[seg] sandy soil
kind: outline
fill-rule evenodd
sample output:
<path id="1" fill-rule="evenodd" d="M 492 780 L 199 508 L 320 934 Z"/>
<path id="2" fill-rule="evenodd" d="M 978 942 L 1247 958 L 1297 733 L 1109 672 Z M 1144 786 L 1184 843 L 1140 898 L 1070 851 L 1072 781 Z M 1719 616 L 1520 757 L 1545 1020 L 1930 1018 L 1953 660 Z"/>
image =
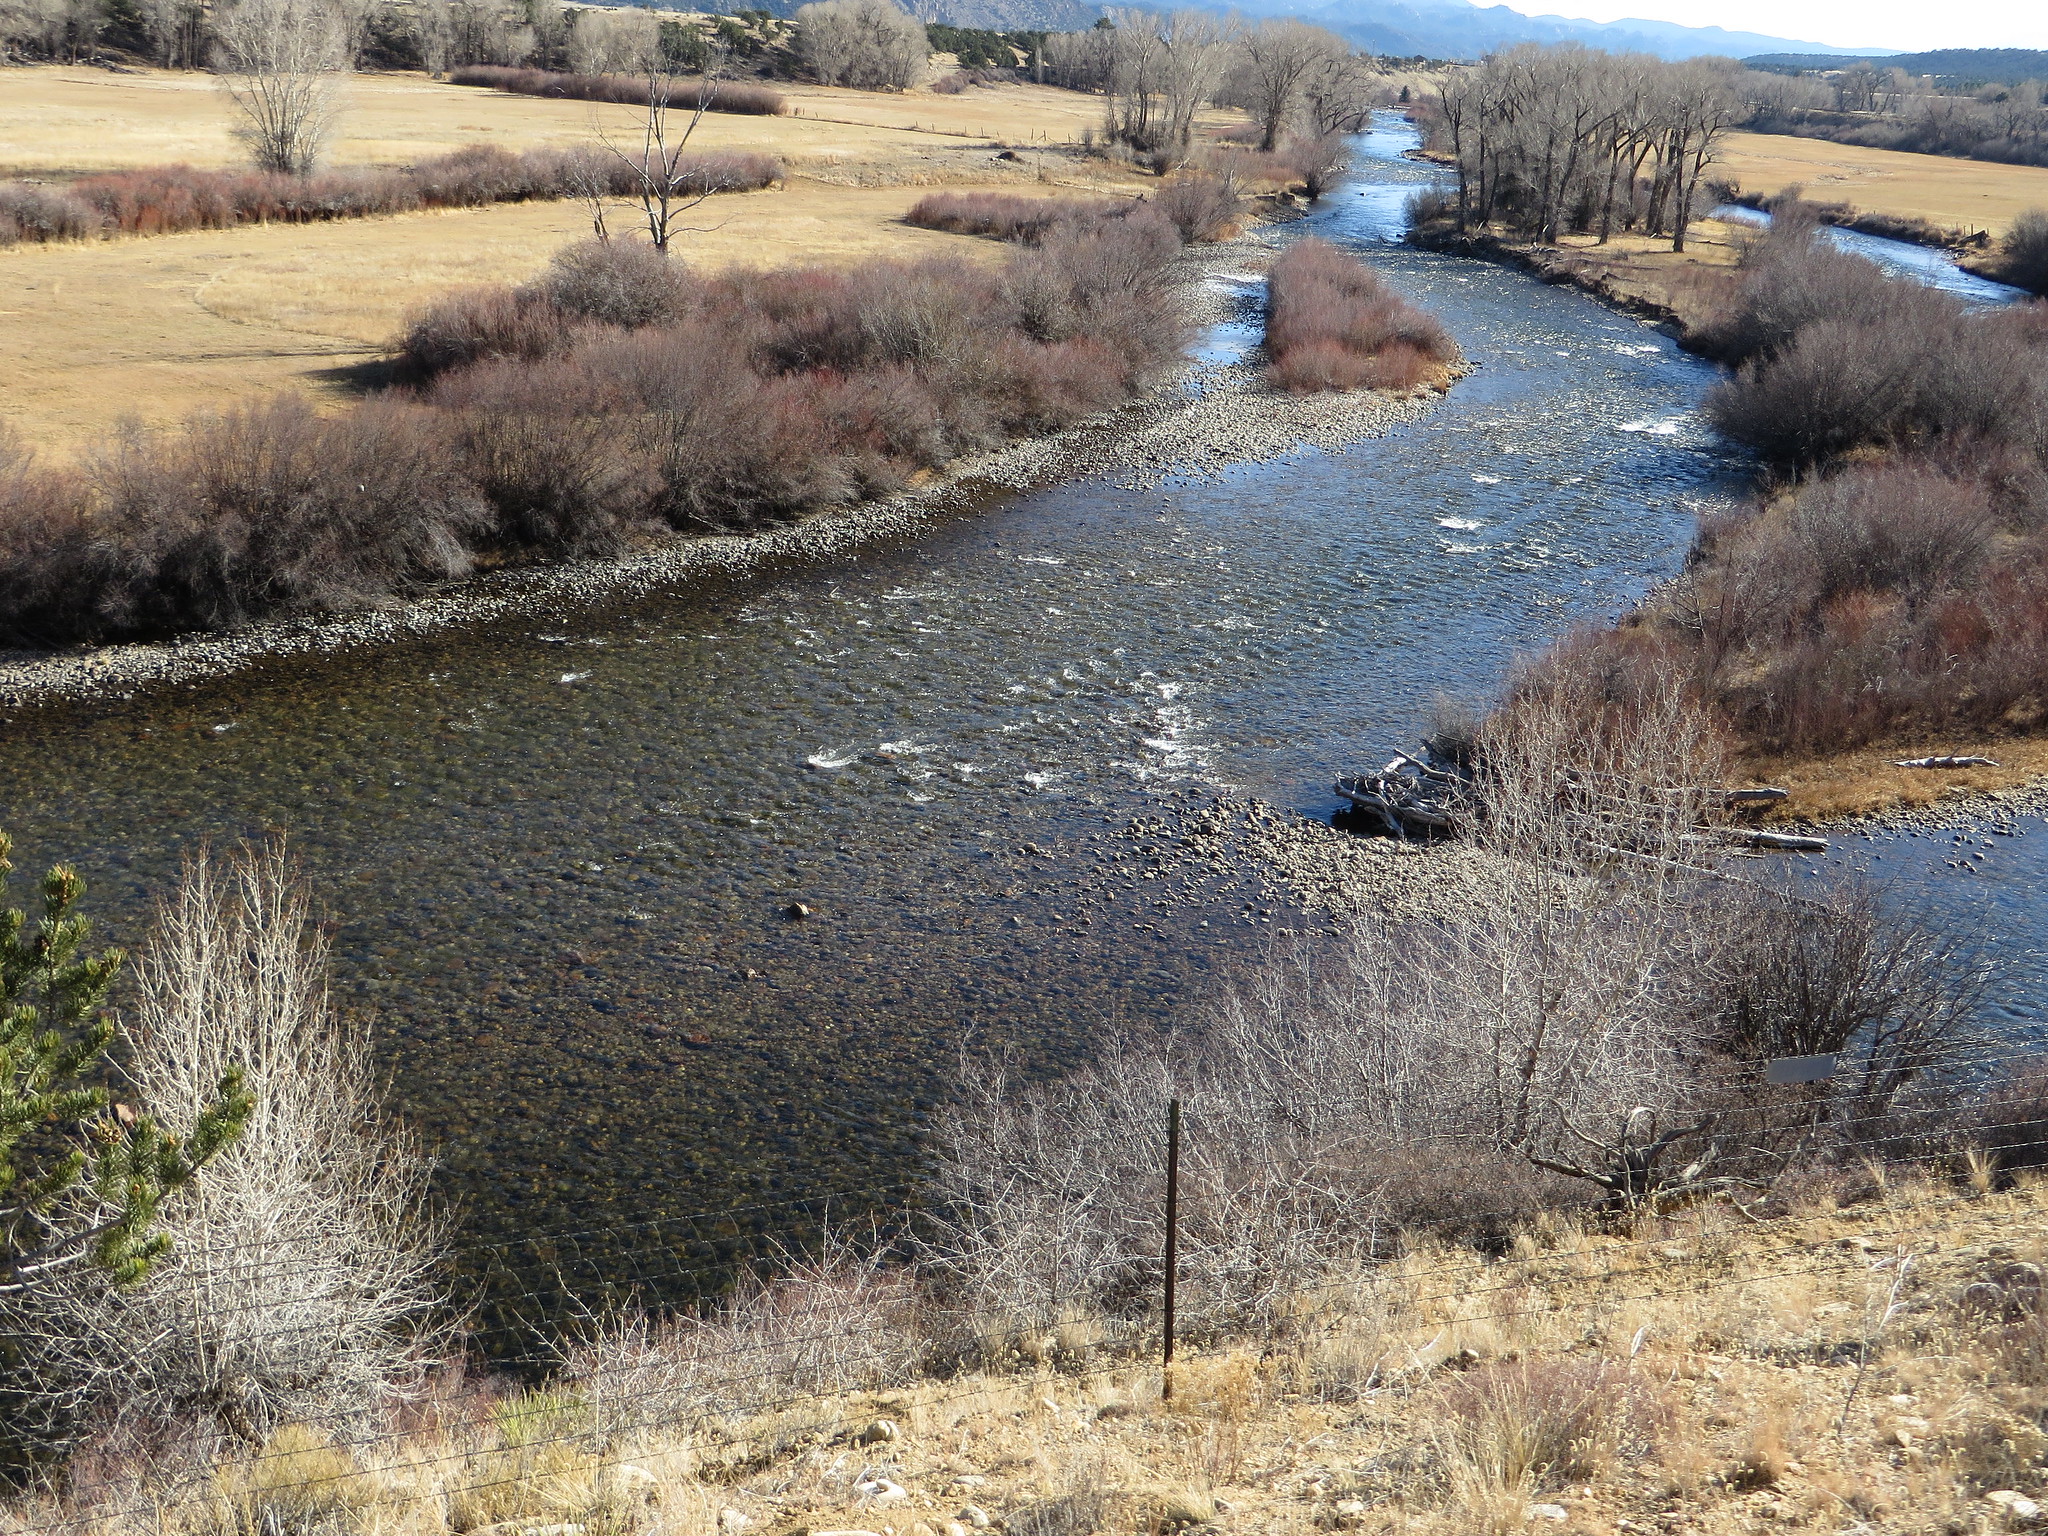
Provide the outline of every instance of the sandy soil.
<path id="1" fill-rule="evenodd" d="M 1969 232 L 1985 230 L 1999 236 L 2020 211 L 2048 207 L 2048 169 L 1861 148 L 1790 136 L 1738 133 L 1730 135 L 1715 173 L 1738 181 L 1744 191 L 1774 195 L 1796 182 L 1818 201 L 1847 201 L 1859 210 L 1915 217 Z"/>

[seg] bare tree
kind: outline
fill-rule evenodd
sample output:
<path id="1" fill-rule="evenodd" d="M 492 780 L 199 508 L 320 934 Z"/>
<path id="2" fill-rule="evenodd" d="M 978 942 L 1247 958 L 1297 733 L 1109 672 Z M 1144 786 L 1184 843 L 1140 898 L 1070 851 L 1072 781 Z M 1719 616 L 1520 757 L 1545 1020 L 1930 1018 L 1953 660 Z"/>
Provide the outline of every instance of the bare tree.
<path id="1" fill-rule="evenodd" d="M 1232 24 L 1208 13 L 1184 10 L 1166 14 L 1143 11 L 1114 12 L 1115 27 L 1092 34 L 1108 62 L 1103 80 L 1109 137 L 1145 154 L 1162 174 L 1186 160 L 1193 138 L 1194 118 L 1216 93 L 1228 61 Z"/>
<path id="2" fill-rule="evenodd" d="M 437 1228 L 424 1209 L 429 1162 L 381 1109 L 367 1028 L 339 1021 L 326 998 L 327 948 L 308 918 L 307 897 L 276 845 L 222 864 L 204 853 L 188 864 L 179 890 L 161 911 L 159 934 L 142 959 L 130 1074 L 142 1104 L 174 1130 L 192 1124 L 227 1066 L 243 1064 L 255 1107 L 242 1138 L 203 1170 L 166 1222 L 174 1243 L 161 1268 L 138 1289 L 80 1282 L 25 1322 L 49 1376 L 104 1425 L 146 1433 L 188 1429 L 255 1447 L 287 1419 L 317 1417 L 344 1434 L 422 1365 L 423 1324 L 436 1301 Z"/>
<path id="3" fill-rule="evenodd" d="M 822 83 L 871 90 L 900 90 L 918 83 L 925 73 L 931 49 L 923 24 L 889 0 L 815 0 L 796 11 L 797 40 L 800 53 Z"/>
<path id="4" fill-rule="evenodd" d="M 1524 238 L 1554 243 L 1567 229 L 1597 229 L 1603 241 L 1618 227 L 1673 234 L 1674 248 L 1682 251 L 1701 187 L 1728 128 L 1748 109 L 1736 88 L 1733 65 L 1700 59 L 1673 65 L 1644 55 L 1609 55 L 1576 45 L 1523 45 L 1501 51 L 1448 82 L 1435 105 L 1435 134 L 1459 165 L 1459 226 L 1504 224 Z"/>
<path id="5" fill-rule="evenodd" d="M 1302 110 L 1311 83 L 1336 60 L 1349 57 L 1351 50 L 1336 34 L 1294 19 L 1267 20 L 1243 33 L 1238 43 L 1238 58 L 1230 75 L 1229 94 L 1232 101 L 1250 112 L 1261 128 L 1260 149 L 1272 150 Z"/>
<path id="6" fill-rule="evenodd" d="M 662 61 L 658 20 L 652 11 L 637 8 L 618 11 L 589 10 L 577 12 L 570 27 L 568 45 L 569 65 L 575 72 L 589 74 L 638 74 L 658 67 Z"/>
<path id="7" fill-rule="evenodd" d="M 1371 56 L 1349 50 L 1322 54 L 1302 85 L 1304 113 L 1312 136 L 1360 131 L 1381 99 L 1383 78 Z"/>
<path id="8" fill-rule="evenodd" d="M 581 175 L 582 195 L 591 208 L 594 235 L 601 242 L 609 240 L 608 208 L 619 180 L 609 171 L 623 171 L 627 197 L 637 205 L 650 243 L 655 251 L 667 256 L 675 237 L 685 232 L 682 219 L 722 187 L 693 163 L 686 150 L 714 100 L 718 87 L 722 60 L 713 54 L 695 82 L 683 82 L 658 65 L 647 75 L 647 103 L 638 145 L 621 144 L 602 132 L 598 138 L 611 157 L 609 168 L 600 160 Z"/>
<path id="9" fill-rule="evenodd" d="M 215 20 L 215 66 L 229 95 L 245 120 L 237 131 L 260 169 L 302 177 L 313 169 L 333 127 L 353 49 L 348 20 L 322 0 L 241 0 Z"/>

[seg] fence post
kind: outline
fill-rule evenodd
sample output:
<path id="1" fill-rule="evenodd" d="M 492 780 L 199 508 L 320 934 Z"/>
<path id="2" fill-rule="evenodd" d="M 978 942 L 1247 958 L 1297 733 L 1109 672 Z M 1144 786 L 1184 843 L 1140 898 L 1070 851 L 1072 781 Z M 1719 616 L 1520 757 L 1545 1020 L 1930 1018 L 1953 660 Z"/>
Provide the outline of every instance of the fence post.
<path id="1" fill-rule="evenodd" d="M 1181 1104 L 1178 1098 L 1172 1098 L 1168 1107 L 1164 1264 L 1162 1402 L 1170 1402 L 1172 1398 L 1172 1368 L 1175 1347 L 1177 1286 L 1178 1184 L 1181 1132 Z"/>

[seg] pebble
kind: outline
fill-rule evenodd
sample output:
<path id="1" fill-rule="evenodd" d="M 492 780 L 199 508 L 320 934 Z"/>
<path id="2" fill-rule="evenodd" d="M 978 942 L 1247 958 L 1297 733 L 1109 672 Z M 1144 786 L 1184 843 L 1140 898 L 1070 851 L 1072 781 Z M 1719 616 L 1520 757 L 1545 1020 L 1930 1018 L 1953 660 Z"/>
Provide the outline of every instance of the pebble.
<path id="1" fill-rule="evenodd" d="M 910 1496 L 906 1489 L 889 1479 L 881 1477 L 861 1479 L 854 1484 L 854 1490 L 877 1505 L 891 1505 L 908 1503 Z"/>

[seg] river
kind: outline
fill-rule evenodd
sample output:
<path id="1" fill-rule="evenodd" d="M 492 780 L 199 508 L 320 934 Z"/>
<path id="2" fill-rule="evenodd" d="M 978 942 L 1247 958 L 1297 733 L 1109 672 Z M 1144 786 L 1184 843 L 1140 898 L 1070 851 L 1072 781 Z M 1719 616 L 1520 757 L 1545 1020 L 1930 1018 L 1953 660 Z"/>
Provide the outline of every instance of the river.
<path id="1" fill-rule="evenodd" d="M 744 1223 L 683 1224 L 685 1213 L 848 1190 L 847 1207 L 883 1199 L 915 1170 L 917 1141 L 962 1042 L 1013 1048 L 1032 1071 L 1080 1059 L 1106 1031 L 1167 1020 L 1296 917 L 1214 882 L 1201 912 L 1168 904 L 1167 880 L 1075 889 L 1071 874 L 1100 863 L 1100 834 L 1191 796 L 1230 792 L 1327 818 L 1331 775 L 1414 739 L 1437 693 L 1483 700 L 1511 658 L 1578 620 L 1612 616 L 1678 564 L 1699 509 L 1740 491 L 1748 467 L 1696 415 L 1714 371 L 1651 328 L 1517 271 L 1398 245 L 1404 195 L 1433 172 L 1399 157 L 1409 130 L 1390 119 L 1364 138 L 1360 172 L 1299 227 L 1357 247 L 1446 322 L 1477 367 L 1433 412 L 1377 441 L 1136 491 L 1107 476 L 1018 497 L 862 551 L 599 605 L 566 619 L 498 623 L 335 656 L 274 659 L 227 678 L 105 703 L 21 708 L 0 728 L 0 774 L 21 870 L 64 857 L 84 871 L 105 933 L 138 938 L 152 897 L 200 842 L 287 831 L 333 924 L 338 1000 L 372 1022 L 402 1106 L 435 1146 L 473 1241 L 610 1228 L 613 1235 L 540 1253 L 584 1284 L 655 1278 L 743 1240 Z M 1210 335 L 1211 351 L 1243 343 L 1243 326 Z"/>

